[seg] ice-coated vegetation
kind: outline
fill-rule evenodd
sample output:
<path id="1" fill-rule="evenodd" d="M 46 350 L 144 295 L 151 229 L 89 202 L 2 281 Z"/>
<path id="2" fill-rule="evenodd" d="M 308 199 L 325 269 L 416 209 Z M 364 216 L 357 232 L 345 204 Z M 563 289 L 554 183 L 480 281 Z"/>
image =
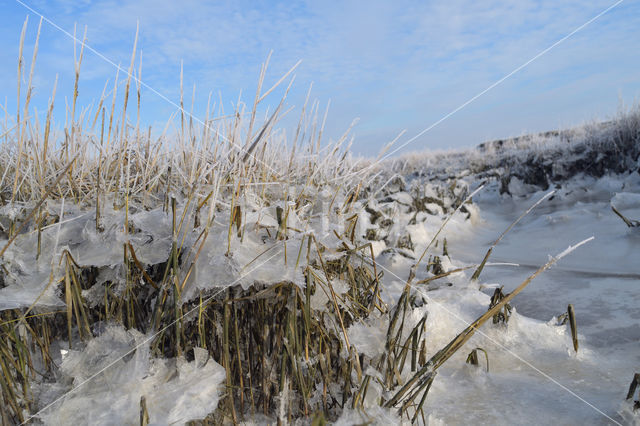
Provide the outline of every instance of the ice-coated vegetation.
<path id="1" fill-rule="evenodd" d="M 470 174 L 476 174 L 480 177 L 500 179 L 502 193 L 516 191 L 516 195 L 522 195 L 538 187 L 544 189 L 579 175 L 599 177 L 609 173 L 623 173 L 639 170 L 640 147 L 638 140 L 640 133 L 640 108 L 636 105 L 629 107 L 621 106 L 618 115 L 605 122 L 588 123 L 572 129 L 546 132 L 484 143 L 473 149 L 407 154 L 387 161 L 389 168 L 399 174 L 406 175 L 415 174 L 423 176 L 440 178 L 463 177 Z"/>

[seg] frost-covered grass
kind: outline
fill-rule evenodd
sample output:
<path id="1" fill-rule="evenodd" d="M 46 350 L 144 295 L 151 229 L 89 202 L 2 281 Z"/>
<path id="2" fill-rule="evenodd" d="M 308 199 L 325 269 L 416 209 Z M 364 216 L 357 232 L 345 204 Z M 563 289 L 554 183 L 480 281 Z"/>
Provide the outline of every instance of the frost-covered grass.
<path id="1" fill-rule="evenodd" d="M 617 115 L 609 121 L 589 123 L 568 130 L 552 131 L 484 143 L 473 149 L 413 153 L 387 160 L 387 167 L 397 173 L 403 175 L 415 174 L 432 177 L 463 177 L 470 174 L 477 174 L 481 177 L 498 178 L 502 180 L 502 192 L 509 192 L 508 186 L 512 179 L 518 180 L 526 185 L 533 185 L 546 190 L 550 185 L 567 180 L 579 174 L 600 177 L 607 173 L 620 173 L 640 169 L 640 104 L 627 108 L 621 107 Z"/>

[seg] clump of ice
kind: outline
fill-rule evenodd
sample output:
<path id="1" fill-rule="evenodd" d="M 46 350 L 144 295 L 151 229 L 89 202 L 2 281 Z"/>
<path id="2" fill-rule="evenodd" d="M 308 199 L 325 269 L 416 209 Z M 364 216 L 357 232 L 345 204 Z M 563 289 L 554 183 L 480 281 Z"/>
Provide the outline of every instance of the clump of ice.
<path id="1" fill-rule="evenodd" d="M 629 219 L 632 220 L 640 220 L 640 194 L 636 193 L 622 192 L 617 192 L 611 200 L 611 205 L 614 207 Z"/>
<path id="2" fill-rule="evenodd" d="M 356 322 L 349 327 L 347 331 L 350 343 L 355 346 L 359 353 L 362 353 L 372 359 L 384 352 L 386 341 L 386 334 L 388 326 L 388 321 L 386 317 L 380 318 L 371 317 L 364 322 Z"/>
<path id="3" fill-rule="evenodd" d="M 225 369 L 208 357 L 207 350 L 194 348 L 194 361 L 188 363 L 184 358 L 170 359 L 150 359 L 148 337 L 134 330 L 126 330 L 119 326 L 108 326 L 101 335 L 89 341 L 84 349 L 68 351 L 60 367 L 61 373 L 72 380 L 72 388 L 60 401 L 45 409 L 39 416 L 47 425 L 87 424 L 100 425 L 139 425 L 140 397 L 145 397 L 151 424 L 182 424 L 190 420 L 203 418 L 215 409 L 220 397 L 220 385 L 225 377 Z"/>
<path id="4" fill-rule="evenodd" d="M 640 425 L 640 411 L 637 409 L 634 410 L 634 404 L 632 400 L 627 400 L 620 404 L 619 414 L 623 418 L 624 424 L 631 426 L 631 425 L 636 426 Z"/>
<path id="5" fill-rule="evenodd" d="M 516 177 L 512 177 L 508 185 L 508 189 L 510 194 L 517 197 L 525 196 L 539 189 L 537 186 L 529 184 L 525 184 L 522 180 Z"/>
<path id="6" fill-rule="evenodd" d="M 367 410 L 352 409 L 348 408 L 344 410 L 339 418 L 334 422 L 334 426 L 350 426 L 358 424 L 385 425 L 397 425 L 410 424 L 410 422 L 406 422 L 397 415 L 397 410 L 384 409 L 383 407 L 375 406 L 365 409 Z"/>
<path id="7" fill-rule="evenodd" d="M 103 231 L 99 232 L 95 229 L 95 216 L 93 211 L 83 212 L 79 207 L 67 204 L 63 210 L 54 202 L 48 206 L 51 215 L 62 213 L 59 223 L 42 229 L 40 256 L 37 252 L 38 240 L 37 229 L 20 235 L 4 254 L 3 258 L 5 270 L 5 288 L 0 289 L 0 309 L 9 309 L 27 307 L 36 302 L 37 306 L 55 307 L 63 305 L 56 293 L 56 285 L 64 274 L 64 251 L 68 251 L 75 262 L 82 267 L 114 268 L 124 263 L 124 245 L 130 243 L 134 248 L 136 256 L 142 264 L 153 265 L 167 260 L 171 244 L 171 225 L 168 221 L 167 214 L 158 209 L 133 213 L 129 219 L 134 232 L 124 233 L 125 216 L 123 211 L 114 210 L 109 203 L 103 208 L 101 219 Z"/>

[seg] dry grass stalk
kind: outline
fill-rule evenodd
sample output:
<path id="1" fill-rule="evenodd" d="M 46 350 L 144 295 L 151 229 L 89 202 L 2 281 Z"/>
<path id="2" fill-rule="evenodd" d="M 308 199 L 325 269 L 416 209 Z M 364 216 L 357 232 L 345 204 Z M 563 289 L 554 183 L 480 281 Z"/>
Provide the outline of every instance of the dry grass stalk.
<path id="1" fill-rule="evenodd" d="M 147 426 L 149 422 L 149 416 L 146 403 L 146 399 L 145 396 L 141 396 L 140 401 L 140 426 Z"/>
<path id="2" fill-rule="evenodd" d="M 569 321 L 571 331 L 573 346 L 576 353 L 578 352 L 578 348 L 579 344 L 578 345 L 577 325 L 574 308 L 572 304 L 568 304 L 568 310 L 567 310 Z"/>
<path id="3" fill-rule="evenodd" d="M 640 221 L 637 220 L 633 220 L 629 219 L 625 216 L 617 209 L 612 205 L 611 206 L 612 210 L 617 216 L 621 218 L 626 225 L 630 228 L 640 227 Z"/>
<path id="4" fill-rule="evenodd" d="M 486 361 L 486 371 L 489 372 L 489 360 L 487 351 L 482 348 L 479 348 L 479 347 L 472 350 L 467 357 L 466 362 L 475 366 L 479 366 L 478 351 L 482 351 L 484 353 Z"/>
<path id="5" fill-rule="evenodd" d="M 626 399 L 629 400 L 633 398 L 636 392 L 636 390 L 640 384 L 640 373 L 635 373 L 631 383 L 627 394 Z"/>

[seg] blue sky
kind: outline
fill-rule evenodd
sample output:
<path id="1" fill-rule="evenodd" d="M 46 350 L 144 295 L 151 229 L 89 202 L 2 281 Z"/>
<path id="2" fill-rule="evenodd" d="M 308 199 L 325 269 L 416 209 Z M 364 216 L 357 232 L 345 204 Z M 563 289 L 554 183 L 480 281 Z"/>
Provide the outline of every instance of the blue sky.
<path id="1" fill-rule="evenodd" d="M 269 86 L 300 59 L 288 105 L 298 107 L 281 125 L 293 129 L 309 86 L 313 82 L 311 97 L 319 101 L 322 113 L 330 100 L 330 106 L 325 135 L 336 140 L 356 117 L 354 152 L 371 156 L 404 129 L 403 143 L 612 4 L 616 1 L 481 1 L 453 0 L 445 2 L 349 2 L 310 1 L 306 2 L 245 1 L 215 2 L 143 0 L 133 2 L 68 0 L 54 1 L 29 0 L 24 2 L 71 33 L 76 23 L 80 34 L 87 25 L 88 44 L 127 69 L 138 21 L 140 26 L 139 48 L 142 52 L 142 80 L 177 103 L 179 99 L 180 62 L 184 63 L 185 89 L 189 106 L 192 88 L 196 84 L 195 115 L 203 117 L 209 92 L 230 112 L 242 90 L 242 101 L 252 104 L 260 66 L 272 49 L 273 54 L 265 86 Z M 640 2 L 628 0 L 407 146 L 402 152 L 472 146 L 487 140 L 564 127 L 613 116 L 621 103 L 633 104 L 640 94 Z M 44 22 L 34 79 L 35 93 L 33 104 L 42 116 L 57 73 L 59 80 L 56 108 L 58 120 L 64 120 L 65 98 L 70 102 L 73 89 L 73 40 Z M 24 57 L 29 65 L 39 17 L 14 0 L 0 1 L 0 102 L 15 114 L 16 74 L 19 36 L 26 15 L 30 15 Z M 80 105 L 87 105 L 99 98 L 107 79 L 112 86 L 116 68 L 86 51 L 80 78 Z M 176 108 L 143 88 L 143 122 L 161 128 Z M 267 101 L 276 106 L 280 93 L 274 93 Z"/>

